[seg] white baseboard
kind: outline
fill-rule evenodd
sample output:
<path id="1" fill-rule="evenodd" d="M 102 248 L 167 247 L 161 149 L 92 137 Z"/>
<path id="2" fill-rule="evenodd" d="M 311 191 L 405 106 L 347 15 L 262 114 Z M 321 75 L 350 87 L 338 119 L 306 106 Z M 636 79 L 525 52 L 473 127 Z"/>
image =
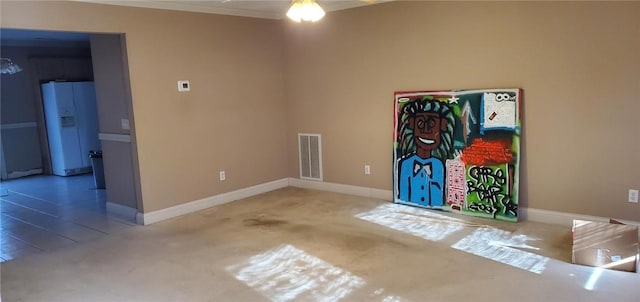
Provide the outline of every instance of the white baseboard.
<path id="1" fill-rule="evenodd" d="M 393 201 L 393 192 L 390 190 L 384 190 L 365 187 L 332 183 L 289 178 L 289 185 L 296 187 L 319 190 L 360 196 L 379 199 L 389 201 Z M 601 222 L 608 222 L 610 218 L 578 214 L 561 212 L 529 208 L 519 208 L 519 218 L 522 220 L 527 220 L 552 224 L 571 226 L 574 219 Z M 621 222 L 630 225 L 640 226 L 640 222 L 616 219 Z"/>
<path id="2" fill-rule="evenodd" d="M 333 192 L 338 193 L 347 194 L 371 198 L 375 198 L 389 201 L 393 201 L 393 194 L 391 190 L 385 190 L 366 187 L 357 186 L 333 183 L 316 181 L 305 180 L 294 178 L 289 178 L 289 186 Z"/>
<path id="3" fill-rule="evenodd" d="M 290 186 L 366 197 L 389 201 L 393 201 L 393 194 L 392 190 L 386 190 L 357 186 L 292 178 L 282 179 L 234 191 L 208 197 L 167 208 L 147 213 L 136 213 L 135 209 L 120 205 L 107 203 L 107 211 L 120 213 L 125 216 L 135 216 L 135 220 L 138 224 L 147 225 L 187 214 L 215 206 Z M 519 208 L 519 219 L 559 225 L 571 226 L 574 219 L 602 222 L 608 222 L 610 218 L 529 208 Z M 640 226 L 640 222 L 624 220 L 618 220 L 626 224 Z"/>
<path id="4" fill-rule="evenodd" d="M 125 220 L 133 222 L 136 221 L 138 212 L 137 209 L 119 204 L 110 202 L 106 202 L 106 210 L 109 215 L 111 215 L 125 219 Z"/>
<path id="5" fill-rule="evenodd" d="M 574 219 L 609 223 L 609 218 L 605 217 L 587 215 L 554 211 L 540 209 L 526 208 L 520 208 L 518 211 L 521 219 L 552 224 L 568 226 L 572 226 Z M 640 226 L 640 222 L 618 219 L 616 220 L 629 225 Z"/>
<path id="6" fill-rule="evenodd" d="M 32 175 L 42 174 L 43 173 L 43 169 L 41 168 L 36 168 L 38 169 L 33 169 L 25 171 L 14 171 L 7 174 L 7 179 L 14 179 Z"/>
<path id="7" fill-rule="evenodd" d="M 208 197 L 167 208 L 146 213 L 137 213 L 136 220 L 138 224 L 147 225 L 168 219 L 180 216 L 208 208 L 241 199 L 253 196 L 286 187 L 289 185 L 289 180 L 285 178 L 278 180 L 269 182 L 238 190 L 221 194 Z"/>

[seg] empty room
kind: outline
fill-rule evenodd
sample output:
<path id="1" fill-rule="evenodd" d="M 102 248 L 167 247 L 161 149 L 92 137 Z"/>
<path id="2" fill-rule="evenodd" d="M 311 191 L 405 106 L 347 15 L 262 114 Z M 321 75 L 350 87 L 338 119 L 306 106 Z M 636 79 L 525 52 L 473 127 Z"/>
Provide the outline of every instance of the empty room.
<path id="1" fill-rule="evenodd" d="M 0 199 L 2 208 L 1 295 L 3 301 L 387 301 L 636 301 L 640 293 L 638 245 L 640 170 L 640 140 L 637 115 L 640 110 L 640 2 L 448 1 L 211 0 L 205 1 L 1 1 L 0 8 L 2 39 L 2 126 Z M 50 125 L 44 119 L 47 107 L 45 86 L 80 80 L 95 83 L 95 144 L 100 144 L 100 168 L 82 151 L 86 168 L 75 175 L 56 175 Z M 63 111 L 56 118 L 67 131 L 87 117 Z M 38 164 L 18 170 L 15 155 L 32 154 Z M 48 73 L 56 63 L 67 75 Z M 29 107 L 29 115 L 15 110 Z"/>

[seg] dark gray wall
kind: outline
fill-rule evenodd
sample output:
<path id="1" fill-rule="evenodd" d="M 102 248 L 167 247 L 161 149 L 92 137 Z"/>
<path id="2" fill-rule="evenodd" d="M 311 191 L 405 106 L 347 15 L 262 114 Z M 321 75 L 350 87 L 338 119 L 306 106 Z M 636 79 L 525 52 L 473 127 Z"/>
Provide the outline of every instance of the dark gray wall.
<path id="1" fill-rule="evenodd" d="M 0 121 L 2 128 L 2 179 L 11 178 L 23 175 L 28 172 L 40 169 L 46 173 L 50 173 L 50 164 L 48 144 L 39 84 L 44 81 L 55 80 L 93 80 L 93 76 L 89 48 L 64 47 L 8 46 L 3 45 L 1 49 L 3 57 L 7 57 L 24 69 L 23 71 L 12 75 L 1 75 Z"/>
<path id="2" fill-rule="evenodd" d="M 128 85 L 128 70 L 126 62 L 126 52 L 124 48 L 124 36 L 115 34 L 92 34 L 90 38 L 95 80 L 101 139 L 107 196 L 107 201 L 133 208 L 138 208 L 139 182 L 135 144 L 134 125 L 132 117 L 130 89 Z M 122 120 L 129 120 L 130 130 L 123 127 Z"/>

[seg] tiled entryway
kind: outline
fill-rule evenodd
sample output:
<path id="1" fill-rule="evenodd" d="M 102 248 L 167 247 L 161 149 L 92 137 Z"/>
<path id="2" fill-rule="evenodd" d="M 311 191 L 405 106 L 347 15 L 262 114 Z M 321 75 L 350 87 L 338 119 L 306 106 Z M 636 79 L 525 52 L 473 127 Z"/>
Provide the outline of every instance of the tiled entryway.
<path id="1" fill-rule="evenodd" d="M 121 218 L 108 215 L 106 211 L 106 190 L 95 189 L 94 180 L 91 174 L 66 177 L 52 176 L 34 176 L 0 182 L 0 236 L 1 243 L 0 250 L 0 258 L 2 262 L 26 255 L 60 248 L 87 241 L 93 240 L 135 225 L 132 221 L 127 221 Z"/>

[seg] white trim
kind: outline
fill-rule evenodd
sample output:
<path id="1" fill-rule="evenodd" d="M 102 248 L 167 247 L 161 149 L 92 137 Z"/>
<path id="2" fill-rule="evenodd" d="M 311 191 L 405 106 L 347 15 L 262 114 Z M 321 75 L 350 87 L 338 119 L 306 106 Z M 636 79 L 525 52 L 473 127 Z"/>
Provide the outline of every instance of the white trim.
<path id="1" fill-rule="evenodd" d="M 324 182 L 312 181 L 294 178 L 289 178 L 289 185 L 295 187 L 318 190 L 340 193 L 379 199 L 389 201 L 393 201 L 393 192 L 390 190 L 385 190 L 366 187 Z M 520 220 L 526 220 L 551 224 L 571 226 L 574 219 L 585 220 L 599 222 L 609 222 L 609 218 L 603 217 L 561 212 L 529 208 L 520 208 L 518 212 Z M 621 222 L 630 225 L 640 226 L 640 222 L 620 219 L 615 219 Z"/>
<path id="2" fill-rule="evenodd" d="M 366 187 L 357 186 L 333 183 L 326 182 L 312 181 L 294 178 L 289 178 L 289 185 L 295 187 L 319 190 L 365 197 L 380 199 L 388 201 L 392 201 L 393 194 L 391 190 L 385 190 Z"/>
<path id="3" fill-rule="evenodd" d="M 13 129 L 28 128 L 37 127 L 37 126 L 36 122 L 25 122 L 23 123 L 12 123 L 4 124 L 0 125 L 0 129 L 3 130 Z"/>
<path id="4" fill-rule="evenodd" d="M 242 189 L 208 197 L 163 209 L 145 213 L 137 213 L 136 220 L 138 224 L 148 225 L 165 220 L 194 212 L 215 206 L 220 205 L 241 199 L 246 198 L 271 191 L 287 187 L 289 184 L 288 178 L 285 178 Z"/>
<path id="5" fill-rule="evenodd" d="M 124 218 L 127 220 L 131 221 L 135 221 L 136 218 L 138 213 L 137 209 L 119 204 L 111 202 L 106 202 L 106 210 L 108 214 Z"/>
<path id="6" fill-rule="evenodd" d="M 72 0 L 72 1 L 114 5 L 128 6 L 192 12 L 228 15 L 258 18 L 273 19 L 284 19 L 289 3 L 285 1 L 274 1 L 284 4 L 279 4 L 275 7 L 276 11 L 269 9 L 270 5 L 264 9 L 252 9 L 246 6 L 237 8 L 229 7 L 224 7 L 224 3 L 231 0 L 224 1 L 220 0 L 216 1 L 199 1 L 203 3 L 195 1 L 144 1 L 102 0 Z M 325 2 L 321 4 L 323 9 L 327 12 L 359 7 L 373 4 L 372 1 L 329 1 L 330 3 Z M 374 3 L 380 3 L 389 2 L 395 0 L 378 0 Z M 233 0 L 233 2 L 240 2 L 244 0 Z"/>
<path id="7" fill-rule="evenodd" d="M 284 16 L 284 12 L 254 11 L 256 10 L 241 9 L 227 8 L 216 6 L 206 5 L 206 3 L 200 5 L 194 2 L 186 3 L 178 1 L 139 1 L 89 0 L 72 0 L 79 2 L 86 2 L 102 4 L 148 8 L 182 11 L 204 13 L 238 16 L 271 19 L 282 19 Z"/>
<path id="8" fill-rule="evenodd" d="M 132 208 L 107 202 L 107 211 L 120 214 L 120 216 L 130 217 L 135 214 L 135 219 L 138 224 L 147 225 L 234 201 L 290 186 L 359 196 L 392 202 L 393 194 L 392 190 L 387 190 L 358 186 L 306 180 L 295 178 L 285 178 L 234 191 L 208 197 L 167 208 L 146 213 L 141 213 Z M 519 219 L 551 224 L 571 226 L 574 219 L 602 222 L 609 222 L 609 218 L 603 217 L 536 209 L 521 207 L 519 211 Z M 623 223 L 640 227 L 640 222 L 616 219 Z"/>
<path id="9" fill-rule="evenodd" d="M 42 174 L 43 174 L 43 169 L 41 168 L 35 168 L 37 169 L 33 169 L 24 171 L 13 171 L 9 173 L 7 173 L 7 179 L 14 179 L 23 177 L 31 175 Z"/>
<path id="10" fill-rule="evenodd" d="M 520 208 L 518 211 L 520 219 L 552 224 L 568 226 L 572 226 L 574 219 L 609 223 L 609 218 L 604 217 L 562 212 L 539 209 L 527 208 Z M 619 219 L 615 219 L 621 222 L 630 225 L 640 226 L 640 222 Z"/>
<path id="11" fill-rule="evenodd" d="M 300 133 L 298 133 L 298 152 L 299 162 L 299 174 L 298 174 L 300 178 L 303 178 L 303 171 L 302 166 L 303 168 L 302 161 L 302 157 L 301 142 L 302 134 Z M 309 174 L 310 176 L 310 173 Z"/>
<path id="12" fill-rule="evenodd" d="M 130 135 L 126 134 L 121 134 L 103 133 L 99 133 L 98 136 L 99 140 L 106 141 L 110 141 L 123 142 L 130 143 L 131 141 Z"/>

